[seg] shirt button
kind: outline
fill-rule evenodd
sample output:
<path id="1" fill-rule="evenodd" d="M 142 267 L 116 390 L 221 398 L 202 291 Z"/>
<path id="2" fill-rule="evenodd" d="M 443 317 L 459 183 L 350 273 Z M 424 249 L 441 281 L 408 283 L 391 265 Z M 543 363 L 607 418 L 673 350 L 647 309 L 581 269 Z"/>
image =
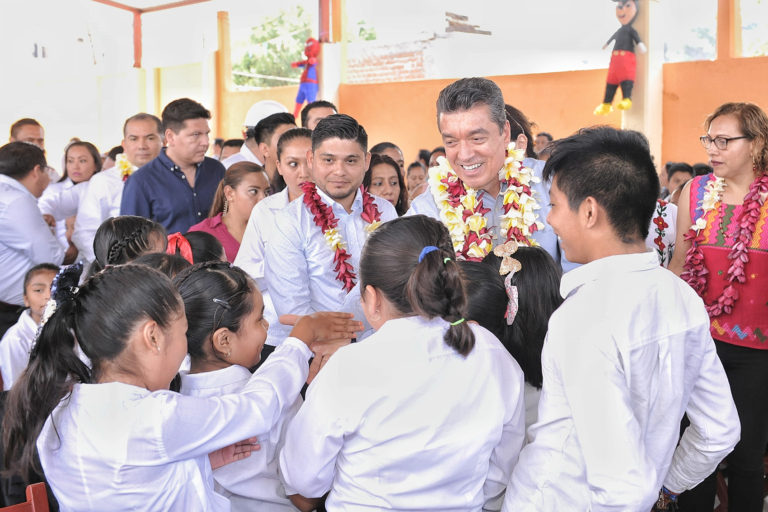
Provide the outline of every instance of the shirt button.
<path id="1" fill-rule="evenodd" d="M 184 176 L 183 174 L 182 179 L 184 179 L 185 181 L 186 177 L 185 174 Z"/>
<path id="2" fill-rule="evenodd" d="M 201 216 L 203 214 L 200 212 L 198 212 L 198 216 Z"/>
<path id="3" fill-rule="evenodd" d="M 194 192 L 193 191 L 193 196 L 195 197 L 198 195 Z"/>

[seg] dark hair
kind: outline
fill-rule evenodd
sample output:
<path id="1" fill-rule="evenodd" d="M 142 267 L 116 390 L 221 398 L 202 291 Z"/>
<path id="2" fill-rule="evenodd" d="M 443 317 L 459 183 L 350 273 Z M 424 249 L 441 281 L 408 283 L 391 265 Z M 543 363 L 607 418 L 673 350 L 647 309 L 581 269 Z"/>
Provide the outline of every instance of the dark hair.
<path id="1" fill-rule="evenodd" d="M 426 169 L 424 165 L 419 161 L 414 161 L 408 165 L 406 173 L 406 176 L 410 177 L 412 168 L 417 168 L 417 167 L 422 171 L 426 173 Z"/>
<path id="2" fill-rule="evenodd" d="M 318 124 L 312 132 L 312 150 L 315 151 L 326 139 L 336 138 L 356 141 L 361 147 L 364 153 L 367 152 L 368 137 L 364 127 L 357 122 L 354 118 L 345 114 L 335 114 L 320 120 Z"/>
<path id="3" fill-rule="evenodd" d="M 166 240 L 166 232 L 162 225 L 143 217 L 126 215 L 108 218 L 100 225 L 95 235 L 93 245 L 95 257 L 92 272 L 96 272 L 110 265 L 118 265 L 126 263 L 150 250 L 153 234 L 160 239 Z"/>
<path id="4" fill-rule="evenodd" d="M 64 155 L 64 169 L 62 177 L 59 180 L 59 182 L 66 180 L 68 176 L 67 167 L 67 159 L 70 149 L 74 147 L 83 147 L 88 151 L 93 160 L 95 167 L 94 175 L 95 174 L 101 171 L 102 163 L 101 155 L 99 151 L 92 143 L 85 141 L 75 141 L 67 145 Z"/>
<path id="5" fill-rule="evenodd" d="M 278 139 L 276 157 L 277 155 L 277 161 L 281 161 L 282 154 L 285 146 L 294 140 L 301 138 L 305 138 L 311 141 L 312 135 L 312 131 L 303 127 L 301 128 L 296 128 L 290 129 L 283 133 Z"/>
<path id="6" fill-rule="evenodd" d="M 44 169 L 47 165 L 44 151 L 38 147 L 32 144 L 24 142 L 10 142 L 0 148 L 0 174 L 19 180 L 25 177 L 38 165 Z"/>
<path id="7" fill-rule="evenodd" d="M 386 142 L 381 142 L 376 144 L 369 149 L 372 154 L 382 154 L 385 150 L 390 149 L 395 149 L 402 154 L 402 150 L 395 144 L 390 142 L 384 141 Z"/>
<path id="8" fill-rule="evenodd" d="M 444 337 L 446 344 L 465 357 L 471 352 L 475 343 L 475 337 L 469 325 L 463 320 L 467 317 L 465 290 L 448 230 L 442 223 L 423 215 L 396 218 L 383 224 L 370 236 L 363 249 L 360 261 L 360 287 L 362 291 L 369 285 L 379 290 L 402 315 L 418 315 L 428 318 L 440 317 L 453 324 L 447 329 Z M 428 253 L 419 261 L 421 251 L 427 246 L 434 246 L 439 249 Z"/>
<path id="9" fill-rule="evenodd" d="M 224 139 L 220 137 L 215 137 L 213 143 L 214 146 L 217 145 L 221 146 L 224 142 L 225 139 Z"/>
<path id="10" fill-rule="evenodd" d="M 204 343 L 208 340 L 218 328 L 227 328 L 234 333 L 240 329 L 242 319 L 252 312 L 254 307 L 252 292 L 256 289 L 254 282 L 245 272 L 238 267 L 220 261 L 196 264 L 180 272 L 173 281 L 183 300 L 188 323 L 187 337 L 188 351 L 192 359 L 200 359 L 205 357 Z"/>
<path id="11" fill-rule="evenodd" d="M 666 167 L 668 179 L 672 177 L 674 174 L 682 172 L 687 173 L 691 175 L 691 177 L 695 176 L 693 167 L 685 162 L 676 162 Z"/>
<path id="12" fill-rule="evenodd" d="M 488 105 L 491 119 L 498 127 L 501 134 L 507 121 L 503 96 L 500 88 L 492 81 L 485 78 L 472 77 L 460 79 L 444 88 L 439 94 L 436 105 L 438 128 L 440 124 L 440 114 L 445 113 L 450 113 L 468 110 L 479 104 Z"/>
<path id="13" fill-rule="evenodd" d="M 559 292 L 561 269 L 544 249 L 537 247 L 519 247 L 512 257 L 520 261 L 522 269 L 514 274 L 510 283 L 518 288 L 518 310 L 512 325 L 507 325 L 505 315 L 509 298 L 505 290 L 504 277 L 499 274 L 501 258 L 491 253 L 481 262 L 460 262 L 461 269 L 468 289 L 468 317 L 495 334 L 522 368 L 527 382 L 537 388 L 542 386 L 541 354 L 550 316 L 564 302 Z"/>
<path id="14" fill-rule="evenodd" d="M 209 233 L 201 231 L 188 232 L 183 235 L 189 242 L 192 254 L 194 264 L 208 262 L 221 262 L 222 253 L 224 251 L 222 243 L 214 236 Z M 181 255 L 178 247 L 176 254 Z"/>
<path id="15" fill-rule="evenodd" d="M 408 193 L 399 165 L 390 157 L 386 155 L 376 153 L 372 153 L 370 164 L 364 175 L 362 186 L 367 190 L 370 190 L 372 179 L 372 170 L 375 165 L 384 164 L 391 166 L 395 171 L 400 189 L 399 195 L 395 207 L 398 216 L 402 216 L 408 209 Z"/>
<path id="16" fill-rule="evenodd" d="M 221 143 L 221 148 L 223 149 L 227 147 L 232 147 L 241 148 L 244 143 L 244 139 L 240 138 L 236 138 L 232 139 L 228 139 L 225 141 Z"/>
<path id="17" fill-rule="evenodd" d="M 20 130 L 25 126 L 33 126 L 42 127 L 42 125 L 36 120 L 32 118 L 22 118 L 13 123 L 10 128 L 10 139 L 16 139 Z"/>
<path id="18" fill-rule="evenodd" d="M 107 157 L 113 160 L 113 161 L 116 160 L 117 156 L 118 155 L 124 152 L 124 148 L 119 145 L 114 147 L 108 152 Z"/>
<path id="19" fill-rule="evenodd" d="M 426 164 L 428 164 L 429 159 L 430 155 L 430 151 L 426 149 L 420 149 L 418 152 L 418 161 L 422 161 Z"/>
<path id="20" fill-rule="evenodd" d="M 301 126 L 306 128 L 308 115 L 311 110 L 315 108 L 331 108 L 338 113 L 337 107 L 332 103 L 328 101 L 322 100 L 318 100 L 307 104 L 301 111 L 300 116 Z"/>
<path id="21" fill-rule="evenodd" d="M 546 138 L 547 138 L 548 141 L 551 142 L 554 140 L 552 135 L 550 133 L 546 132 L 540 132 L 535 136 L 538 137 L 542 136 Z"/>
<path id="22" fill-rule="evenodd" d="M 278 127 L 287 124 L 295 126 L 295 118 L 292 114 L 285 112 L 280 112 L 278 113 L 272 114 L 262 119 L 255 125 L 253 137 L 257 143 L 268 143 Z"/>
<path id="23" fill-rule="evenodd" d="M 123 135 L 126 136 L 127 127 L 130 122 L 137 121 L 151 121 L 156 124 L 157 134 L 162 137 L 164 133 L 163 126 L 163 122 L 156 116 L 151 114 L 145 113 L 138 113 L 126 119 L 123 126 Z M 167 105 L 170 106 L 171 104 Z"/>
<path id="24" fill-rule="evenodd" d="M 660 189 L 659 182 L 646 138 L 640 132 L 603 126 L 583 129 L 573 135 L 555 142 L 552 152 L 543 172 L 545 180 L 556 179 L 557 186 L 567 198 L 569 207 L 575 211 L 587 197 L 592 196 L 606 211 L 611 225 L 624 243 L 646 239 Z"/>
<path id="25" fill-rule="evenodd" d="M 531 130 L 531 123 L 522 111 L 511 105 L 505 103 L 505 111 L 507 119 L 510 124 L 510 140 L 514 142 L 515 140 L 521 133 L 524 134 L 527 140 L 525 156 L 531 158 L 536 158 L 536 154 L 534 148 L 532 131 Z"/>
<path id="26" fill-rule="evenodd" d="M 35 472 L 41 473 L 36 457 L 36 441 L 45 422 L 53 410 L 72 389 L 73 384 L 97 382 L 104 362 L 115 360 L 125 349 L 127 339 L 139 322 L 152 319 L 162 328 L 167 328 L 175 314 L 181 313 L 183 307 L 179 296 L 166 276 L 148 267 L 135 265 L 123 265 L 108 268 L 87 280 L 74 292 L 81 272 L 66 270 L 56 278 L 54 298 L 58 301 L 56 311 L 43 326 L 32 350 L 28 366 L 9 393 L 3 425 L 4 460 L 8 469 L 27 478 Z M 91 370 L 79 358 L 76 351 L 77 344 L 91 361 Z M 130 365 L 123 365 L 121 371 L 132 372 Z M 63 279 L 69 283 L 66 287 L 61 286 Z"/>
<path id="27" fill-rule="evenodd" d="M 51 263 L 41 263 L 30 268 L 26 273 L 24 277 L 23 284 L 23 288 L 26 294 L 26 288 L 31 280 L 37 273 L 46 272 L 52 272 L 57 273 L 59 270 L 59 266 Z"/>
<path id="28" fill-rule="evenodd" d="M 140 256 L 131 262 L 134 264 L 147 266 L 159 271 L 166 275 L 172 279 L 179 273 L 191 265 L 189 262 L 180 256 L 163 253 L 148 253 Z"/>
<path id="29" fill-rule="evenodd" d="M 163 132 L 169 129 L 178 134 L 183 129 L 185 121 L 193 119 L 211 119 L 211 113 L 204 106 L 197 102 L 188 98 L 182 98 L 170 102 L 163 110 L 161 115 L 162 119 Z"/>
<path id="30" fill-rule="evenodd" d="M 696 176 L 706 175 L 707 174 L 711 174 L 713 171 L 712 167 L 707 164 L 703 163 L 695 163 L 692 167 Z"/>
<path id="31" fill-rule="evenodd" d="M 229 186 L 233 189 L 237 187 L 245 176 L 252 173 L 264 173 L 267 179 L 267 183 L 269 183 L 269 179 L 263 167 L 255 163 L 248 161 L 242 161 L 234 164 L 227 168 L 224 177 L 219 183 L 216 190 L 211 208 L 208 217 L 213 217 L 223 212 L 226 200 L 224 191 L 224 187 Z"/>

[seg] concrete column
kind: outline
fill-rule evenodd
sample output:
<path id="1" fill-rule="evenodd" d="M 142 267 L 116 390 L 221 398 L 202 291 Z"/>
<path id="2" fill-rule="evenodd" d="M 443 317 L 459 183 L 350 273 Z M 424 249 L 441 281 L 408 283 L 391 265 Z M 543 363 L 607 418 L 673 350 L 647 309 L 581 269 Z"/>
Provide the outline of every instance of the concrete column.
<path id="1" fill-rule="evenodd" d="M 637 52 L 637 72 L 632 96 L 633 104 L 631 109 L 622 114 L 622 128 L 640 131 L 648 138 L 652 154 L 655 158 L 659 168 L 663 167 L 663 163 L 659 161 L 661 157 L 662 132 L 663 68 L 663 36 L 660 32 L 661 23 L 656 22 L 662 14 L 658 1 L 639 0 L 639 14 L 634 26 L 648 50 L 645 54 Z"/>
<path id="2" fill-rule="evenodd" d="M 215 54 L 215 111 L 214 115 L 215 121 L 214 133 L 218 136 L 226 131 L 228 124 L 226 105 L 226 101 L 227 93 L 231 92 L 231 81 L 232 71 L 230 34 L 229 13 L 225 11 L 219 11 L 217 14 L 217 24 L 218 48 Z"/>
<path id="3" fill-rule="evenodd" d="M 717 27 L 717 58 L 722 59 L 742 57 L 742 42 L 741 15 L 740 0 L 718 0 Z"/>

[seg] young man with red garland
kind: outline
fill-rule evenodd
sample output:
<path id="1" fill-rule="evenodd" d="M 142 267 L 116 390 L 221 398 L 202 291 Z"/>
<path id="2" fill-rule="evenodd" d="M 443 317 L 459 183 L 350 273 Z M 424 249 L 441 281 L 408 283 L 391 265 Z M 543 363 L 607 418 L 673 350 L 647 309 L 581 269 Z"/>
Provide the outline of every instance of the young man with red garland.
<path id="1" fill-rule="evenodd" d="M 527 512 L 568 511 L 633 511 L 666 510 L 678 494 L 706 478 L 739 440 L 739 420 L 725 373 L 709 331 L 709 319 L 702 301 L 686 283 L 659 265 L 657 254 L 647 249 L 645 242 L 660 186 L 645 137 L 637 132 L 597 126 L 556 142 L 543 174 L 551 179 L 549 222 L 559 237 L 567 260 L 583 265 L 564 275 L 560 286 L 564 301 L 551 317 L 541 357 L 543 382 L 537 422 L 527 432 L 532 441 L 522 450 L 506 492 L 503 511 Z M 680 438 L 680 422 L 685 413 L 691 423 Z"/>
<path id="2" fill-rule="evenodd" d="M 360 254 L 368 234 L 382 223 L 398 217 L 395 209 L 388 201 L 372 196 L 360 188 L 370 161 L 370 154 L 367 150 L 367 135 L 363 127 L 349 115 L 335 114 L 321 120 L 312 133 L 312 150 L 306 154 L 313 183 L 305 182 L 302 186 L 304 194 L 275 215 L 276 227 L 265 241 L 265 275 L 269 289 L 274 290 L 273 301 L 278 316 L 288 314 L 305 315 L 321 311 L 340 311 L 354 313 L 357 319 L 363 320 L 357 278 Z M 269 329 L 270 338 L 281 341 L 289 333 L 290 327 L 272 324 Z"/>
<path id="3" fill-rule="evenodd" d="M 406 215 L 422 214 L 441 220 L 450 230 L 458 259 L 481 260 L 492 248 L 512 239 L 526 245 L 540 245 L 552 255 L 556 262 L 560 262 L 557 239 L 550 227 L 543 222 L 548 210 L 548 189 L 541 177 L 544 162 L 525 157 L 522 151 L 514 151 L 516 147 L 524 148 L 527 142 L 522 134 L 516 141 L 516 146 L 510 146 L 510 124 L 506 116 L 504 99 L 500 89 L 493 81 L 483 78 L 465 78 L 451 84 L 441 91 L 437 101 L 437 122 L 445 147 L 445 159 L 429 170 L 429 190 L 415 199 Z"/>

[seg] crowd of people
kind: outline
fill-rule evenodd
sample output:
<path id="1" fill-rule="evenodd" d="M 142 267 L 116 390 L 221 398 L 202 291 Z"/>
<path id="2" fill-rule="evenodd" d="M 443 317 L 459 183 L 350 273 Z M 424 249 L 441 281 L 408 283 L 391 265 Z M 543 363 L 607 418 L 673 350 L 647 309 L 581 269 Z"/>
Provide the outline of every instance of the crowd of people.
<path id="1" fill-rule="evenodd" d="M 210 157 L 210 112 L 191 98 L 173 100 L 158 117 L 140 112 L 124 121 L 122 144 L 103 155 L 90 143 L 76 139 L 66 147 L 61 174 L 47 164 L 43 126 L 28 117 L 11 126 L 10 142 L 0 148 L 0 334 L 0 371 L 3 387 L 2 453 L 6 475 L 0 486 L 5 503 L 23 502 L 26 483 L 45 481 L 52 506 L 64 510 L 425 510 L 582 511 L 714 510 L 717 475 L 726 474 L 729 509 L 747 512 L 763 510 L 763 460 L 768 442 L 768 314 L 766 300 L 768 280 L 768 115 L 753 103 L 725 103 L 708 116 L 701 139 L 709 166 L 669 163 L 659 176 L 643 133 L 595 126 L 560 139 L 534 129 L 526 114 L 504 101 L 500 88 L 488 78 L 465 78 L 444 87 L 435 102 L 442 147 L 421 151 L 411 164 L 393 141 L 370 145 L 364 126 L 325 100 L 307 104 L 297 120 L 278 106 L 256 105 L 246 115 L 242 140 L 224 140 Z"/>

